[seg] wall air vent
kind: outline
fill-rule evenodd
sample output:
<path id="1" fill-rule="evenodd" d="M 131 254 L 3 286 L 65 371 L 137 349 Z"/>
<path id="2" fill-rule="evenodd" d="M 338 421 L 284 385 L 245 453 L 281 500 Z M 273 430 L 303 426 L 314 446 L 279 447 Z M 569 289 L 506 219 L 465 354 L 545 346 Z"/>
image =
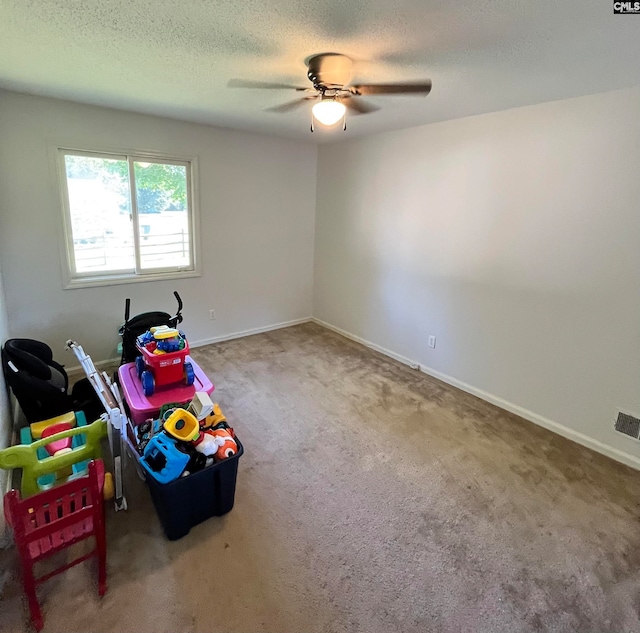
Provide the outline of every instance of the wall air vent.
<path id="1" fill-rule="evenodd" d="M 640 418 L 625 412 L 618 411 L 617 418 L 615 422 L 615 430 L 620 433 L 627 435 L 635 439 L 640 439 Z"/>

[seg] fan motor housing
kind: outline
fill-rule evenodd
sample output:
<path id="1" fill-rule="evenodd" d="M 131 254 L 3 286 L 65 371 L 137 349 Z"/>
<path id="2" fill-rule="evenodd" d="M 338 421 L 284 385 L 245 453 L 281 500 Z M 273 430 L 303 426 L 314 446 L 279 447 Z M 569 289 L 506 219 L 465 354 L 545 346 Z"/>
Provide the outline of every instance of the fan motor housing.
<path id="1" fill-rule="evenodd" d="M 342 87 L 349 84 L 352 78 L 352 63 L 351 59 L 344 55 L 333 53 L 326 53 L 313 56 L 307 61 L 308 69 L 307 76 L 314 86 L 318 86 L 330 88 L 335 87 Z"/>

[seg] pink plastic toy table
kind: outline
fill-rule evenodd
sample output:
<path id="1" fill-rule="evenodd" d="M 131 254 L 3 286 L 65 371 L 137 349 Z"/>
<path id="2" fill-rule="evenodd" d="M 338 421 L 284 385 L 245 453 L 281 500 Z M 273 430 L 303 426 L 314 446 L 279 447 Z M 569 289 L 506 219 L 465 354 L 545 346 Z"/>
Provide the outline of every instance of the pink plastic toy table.
<path id="1" fill-rule="evenodd" d="M 192 364 L 195 376 L 194 382 L 191 386 L 187 386 L 183 383 L 177 383 L 173 385 L 159 388 L 149 397 L 145 396 L 141 382 L 138 377 L 135 362 L 125 364 L 119 367 L 118 373 L 123 395 L 129 407 L 132 421 L 136 425 L 142 424 L 146 419 L 157 417 L 160 409 L 164 404 L 178 402 L 183 403 L 191 400 L 196 391 L 204 391 L 210 395 L 214 390 L 214 386 L 207 376 L 193 359 L 187 356 L 187 360 Z"/>

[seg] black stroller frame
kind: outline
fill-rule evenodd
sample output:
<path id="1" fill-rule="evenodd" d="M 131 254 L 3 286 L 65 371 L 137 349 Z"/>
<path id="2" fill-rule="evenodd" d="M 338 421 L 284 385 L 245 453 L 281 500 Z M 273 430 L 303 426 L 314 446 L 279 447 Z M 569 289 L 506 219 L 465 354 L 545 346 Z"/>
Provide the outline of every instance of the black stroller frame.
<path id="1" fill-rule="evenodd" d="M 137 315 L 130 319 L 130 300 L 128 297 L 125 302 L 125 321 L 118 331 L 122 339 L 122 348 L 121 365 L 126 363 L 133 362 L 139 354 L 136 347 L 136 338 L 154 326 L 166 325 L 175 329 L 178 324 L 182 322 L 183 318 L 181 313 L 183 305 L 181 298 L 177 291 L 173 292 L 178 304 L 178 309 L 175 315 L 172 316 L 165 312 L 155 311 L 143 313 Z"/>

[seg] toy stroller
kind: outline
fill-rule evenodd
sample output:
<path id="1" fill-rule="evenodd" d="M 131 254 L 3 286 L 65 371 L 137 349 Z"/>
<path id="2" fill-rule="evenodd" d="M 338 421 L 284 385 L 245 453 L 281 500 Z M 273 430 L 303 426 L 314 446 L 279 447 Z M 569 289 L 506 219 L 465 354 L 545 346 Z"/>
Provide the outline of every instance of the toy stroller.
<path id="1" fill-rule="evenodd" d="M 178 324 L 182 322 L 183 318 L 181 314 L 183 304 L 178 292 L 174 291 L 174 295 L 178 303 L 178 309 L 174 317 L 165 312 L 155 311 L 138 314 L 129 320 L 130 310 L 130 299 L 127 298 L 125 304 L 125 323 L 119 328 L 119 333 L 122 338 L 122 351 L 121 364 L 132 362 L 141 354 L 136 347 L 136 338 L 154 326 L 158 326 L 165 325 L 171 328 L 176 328 Z"/>

